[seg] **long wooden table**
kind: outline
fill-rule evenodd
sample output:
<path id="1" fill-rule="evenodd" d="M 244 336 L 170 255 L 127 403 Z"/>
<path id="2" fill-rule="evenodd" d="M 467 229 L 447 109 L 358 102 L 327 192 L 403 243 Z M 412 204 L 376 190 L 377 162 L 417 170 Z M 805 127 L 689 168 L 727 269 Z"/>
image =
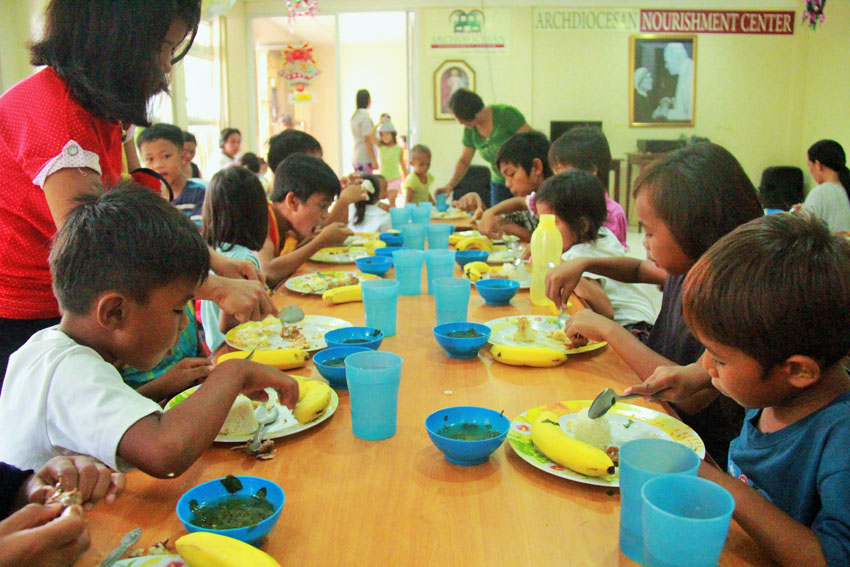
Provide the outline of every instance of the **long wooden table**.
<path id="1" fill-rule="evenodd" d="M 129 474 L 126 493 L 113 505 L 99 504 L 88 516 L 93 545 L 76 565 L 96 566 L 128 530 L 141 526 L 144 532 L 137 546 L 147 546 L 168 537 L 171 543 L 185 532 L 174 511 L 177 500 L 191 486 L 229 474 L 265 476 L 279 483 L 287 494 L 281 518 L 262 547 L 282 564 L 309 567 L 387 565 L 444 567 L 454 565 L 624 566 L 635 565 L 618 550 L 619 491 L 577 483 L 555 477 L 526 464 L 506 443 L 484 464 L 472 467 L 452 466 L 430 442 L 424 427 L 425 416 L 439 408 L 472 404 L 502 410 L 511 418 L 532 407 L 561 400 L 590 399 L 606 386 L 621 391 L 638 378 L 610 348 L 571 357 L 563 366 L 552 368 L 516 368 L 493 362 L 486 347 L 475 360 L 449 359 L 433 338 L 435 311 L 433 297 L 425 294 L 399 297 L 397 335 L 385 339 L 380 348 L 403 356 L 397 433 L 390 439 L 374 442 L 357 439 L 352 432 L 347 390 L 339 390 L 340 405 L 331 419 L 306 431 L 277 440 L 278 457 L 262 462 L 218 443 L 185 473 L 174 480 L 157 480 L 136 471 Z M 339 317 L 359 326 L 365 324 L 362 302 L 326 306 L 318 296 L 305 296 L 282 290 L 273 298 L 278 306 L 296 302 L 306 313 Z M 468 311 L 469 321 L 483 322 L 503 316 L 546 313 L 542 308 L 531 305 L 528 292 L 522 289 L 507 307 L 486 306 L 473 289 Z M 756 545 L 734 523 L 720 565 L 770 565 Z M 299 273 L 315 269 L 354 269 L 353 265 L 306 264 Z M 312 363 L 291 373 L 311 377 L 319 376 Z M 661 404 L 634 402 L 663 412 Z M 574 299 L 572 311 L 582 308 Z"/>

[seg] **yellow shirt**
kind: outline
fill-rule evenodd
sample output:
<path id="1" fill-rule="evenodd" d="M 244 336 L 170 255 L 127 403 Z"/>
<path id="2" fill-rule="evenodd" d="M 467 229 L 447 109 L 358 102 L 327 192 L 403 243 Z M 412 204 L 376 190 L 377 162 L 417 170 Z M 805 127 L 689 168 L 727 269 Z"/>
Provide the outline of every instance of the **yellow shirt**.
<path id="1" fill-rule="evenodd" d="M 423 184 L 416 172 L 411 172 L 404 181 L 403 188 L 405 191 L 410 190 L 413 196 L 407 202 L 417 203 L 430 201 L 430 186 L 433 182 L 434 178 L 430 172 L 426 173 L 427 182 Z"/>

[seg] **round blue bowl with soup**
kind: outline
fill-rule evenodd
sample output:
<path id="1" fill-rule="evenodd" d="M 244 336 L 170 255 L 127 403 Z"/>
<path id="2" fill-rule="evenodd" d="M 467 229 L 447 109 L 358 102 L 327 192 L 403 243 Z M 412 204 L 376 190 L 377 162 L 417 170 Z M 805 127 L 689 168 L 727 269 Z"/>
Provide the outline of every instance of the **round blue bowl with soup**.
<path id="1" fill-rule="evenodd" d="M 387 257 L 392 258 L 392 253 L 397 250 L 405 249 L 401 246 L 395 246 L 387 245 L 386 247 L 374 249 L 376 250 L 374 252 L 376 257 Z"/>
<path id="2" fill-rule="evenodd" d="M 490 455 L 502 445 L 510 428 L 510 421 L 501 413 L 487 408 L 471 406 L 457 406 L 438 410 L 429 415 L 425 421 L 426 430 L 433 444 L 444 453 L 446 459 L 451 463 L 464 466 L 471 466 L 481 464 L 487 461 Z"/>
<path id="3" fill-rule="evenodd" d="M 476 289 L 487 305 L 495 305 L 497 306 L 508 305 L 519 289 L 520 285 L 518 281 L 511 279 L 497 278 L 477 280 L 474 284 Z"/>
<path id="4" fill-rule="evenodd" d="M 273 481 L 264 478 L 251 476 L 228 476 L 203 483 L 191 488 L 181 496 L 175 508 L 178 516 L 188 533 L 200 531 L 213 533 L 233 538 L 248 543 L 255 543 L 267 535 L 279 519 L 284 503 L 285 497 L 283 489 Z"/>
<path id="5" fill-rule="evenodd" d="M 333 388 L 342 389 L 347 389 L 346 370 L 344 361 L 347 356 L 356 352 L 368 351 L 373 349 L 362 346 L 345 346 L 337 347 L 327 348 L 318 352 L 313 355 L 312 359 L 317 369 L 322 376 L 327 379 Z"/>
<path id="6" fill-rule="evenodd" d="M 489 255 L 489 252 L 482 250 L 464 250 L 460 251 L 457 251 L 455 255 L 455 260 L 462 270 L 467 263 L 475 261 L 481 261 L 486 262 Z"/>
<path id="7" fill-rule="evenodd" d="M 400 233 L 386 232 L 379 235 L 379 239 L 385 242 L 387 246 L 401 246 L 403 243 L 403 238 Z"/>
<path id="8" fill-rule="evenodd" d="M 324 337 L 328 347 L 339 347 L 358 346 L 367 348 L 373 350 L 378 350 L 382 342 L 384 335 L 382 331 L 376 328 L 368 327 L 346 327 L 335 329 L 327 332 Z"/>
<path id="9" fill-rule="evenodd" d="M 393 266 L 392 257 L 378 255 L 374 256 L 367 256 L 355 259 L 356 265 L 360 271 L 368 274 L 372 274 L 381 277 Z"/>
<path id="10" fill-rule="evenodd" d="M 432 331 L 438 343 L 451 358 L 468 359 L 477 357 L 479 351 L 487 342 L 491 334 L 491 329 L 486 325 L 470 322 L 452 322 L 435 326 Z"/>

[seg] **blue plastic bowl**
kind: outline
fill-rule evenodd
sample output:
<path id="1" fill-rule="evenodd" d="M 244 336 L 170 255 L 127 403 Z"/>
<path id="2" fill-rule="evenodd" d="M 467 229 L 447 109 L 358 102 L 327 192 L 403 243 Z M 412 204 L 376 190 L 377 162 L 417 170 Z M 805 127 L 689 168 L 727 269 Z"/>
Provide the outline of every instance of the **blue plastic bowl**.
<path id="1" fill-rule="evenodd" d="M 364 347 L 373 350 L 378 350 L 384 337 L 383 332 L 378 329 L 370 327 L 347 327 L 328 331 L 324 336 L 326 343 L 329 348 L 338 347 L 349 347 L 353 346 Z"/>
<path id="2" fill-rule="evenodd" d="M 364 273 L 373 274 L 381 277 L 393 266 L 392 257 L 382 256 L 367 256 L 355 259 L 355 262 L 359 270 Z"/>
<path id="3" fill-rule="evenodd" d="M 476 357 L 482 346 L 487 343 L 491 333 L 491 328 L 483 324 L 468 322 L 453 322 L 435 326 L 433 331 L 437 341 L 451 358 L 467 359 Z M 456 331 L 467 331 L 471 329 L 475 330 L 480 336 L 465 338 L 467 337 L 453 337 L 447 335 Z"/>
<path id="4" fill-rule="evenodd" d="M 387 232 L 379 234 L 379 239 L 385 242 L 389 246 L 402 246 L 403 242 L 403 237 L 398 233 Z"/>
<path id="5" fill-rule="evenodd" d="M 489 255 L 488 251 L 478 250 L 465 250 L 461 251 L 456 251 L 455 260 L 462 270 L 467 263 L 474 261 L 486 261 Z"/>
<path id="6" fill-rule="evenodd" d="M 395 246 L 387 245 L 386 247 L 380 248 L 375 249 L 374 254 L 375 252 L 375 257 L 392 257 L 392 253 L 395 251 L 405 249 L 401 246 Z"/>
<path id="7" fill-rule="evenodd" d="M 430 438 L 437 448 L 441 450 L 449 462 L 459 465 L 468 466 L 476 465 L 486 462 L 491 454 L 502 445 L 510 428 L 510 421 L 500 413 L 486 408 L 470 406 L 460 406 L 437 410 L 428 416 L 425 421 L 425 425 Z M 441 435 L 439 431 L 445 427 L 457 427 L 463 424 L 474 424 L 499 433 L 497 437 L 480 440 L 459 440 Z"/>
<path id="8" fill-rule="evenodd" d="M 477 290 L 487 305 L 508 305 L 518 290 L 520 285 L 518 281 L 510 279 L 493 278 L 495 279 L 478 280 L 475 284 Z"/>
<path id="9" fill-rule="evenodd" d="M 373 349 L 361 346 L 346 346 L 342 347 L 334 347 L 325 349 L 314 354 L 312 358 L 315 365 L 320 374 L 329 381 L 331 386 L 338 389 L 347 389 L 346 371 L 345 366 L 326 366 L 326 362 L 336 359 L 344 358 L 348 355 L 357 352 L 368 351 Z"/>
<path id="10" fill-rule="evenodd" d="M 176 511 L 179 518 L 186 530 L 190 533 L 199 531 L 213 533 L 233 538 L 248 543 L 255 543 L 269 533 L 279 518 L 284 504 L 285 496 L 281 487 L 273 481 L 264 478 L 251 476 L 237 476 L 243 488 L 234 494 L 238 496 L 253 496 L 260 488 L 266 488 L 266 499 L 275 506 L 275 512 L 269 517 L 257 524 L 241 528 L 225 529 L 220 530 L 200 527 L 191 523 L 194 515 L 191 511 L 189 503 L 194 500 L 199 504 L 210 503 L 231 496 L 226 490 L 221 478 L 200 484 L 190 489 L 182 495 L 177 504 Z"/>

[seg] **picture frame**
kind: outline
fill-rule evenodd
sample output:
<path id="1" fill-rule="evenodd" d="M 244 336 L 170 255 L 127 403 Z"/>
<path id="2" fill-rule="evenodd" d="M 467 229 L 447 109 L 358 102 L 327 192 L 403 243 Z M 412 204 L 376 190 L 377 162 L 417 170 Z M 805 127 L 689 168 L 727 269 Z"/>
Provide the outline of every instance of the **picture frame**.
<path id="1" fill-rule="evenodd" d="M 476 87 L 475 72 L 465 61 L 453 59 L 445 61 L 437 67 L 433 75 L 434 87 L 434 120 L 454 120 L 455 118 L 448 106 L 450 97 L 458 88 L 465 88 L 475 92 Z"/>
<path id="2" fill-rule="evenodd" d="M 697 35 L 670 35 L 643 34 L 630 36 L 629 55 L 629 123 L 631 127 L 693 127 L 695 123 L 695 109 L 697 42 Z"/>

